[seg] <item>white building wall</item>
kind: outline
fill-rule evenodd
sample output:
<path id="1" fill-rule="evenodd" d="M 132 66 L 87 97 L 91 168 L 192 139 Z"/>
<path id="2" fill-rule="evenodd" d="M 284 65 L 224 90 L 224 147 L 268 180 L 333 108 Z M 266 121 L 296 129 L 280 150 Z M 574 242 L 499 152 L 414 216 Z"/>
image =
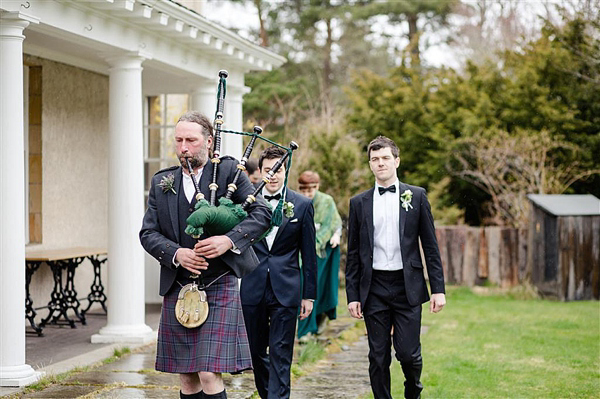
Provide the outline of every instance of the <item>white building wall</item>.
<path id="1" fill-rule="evenodd" d="M 43 243 L 30 245 L 26 248 L 38 250 L 81 246 L 106 248 L 108 239 L 108 102 L 108 76 L 42 58 L 25 55 L 27 64 L 42 66 L 42 229 Z M 53 276 L 48 266 L 42 265 L 33 276 L 30 289 L 35 308 L 47 305 L 53 286 Z M 241 103 L 242 89 L 229 86 L 227 95 L 225 111 L 226 129 L 242 130 Z M 145 303 L 161 303 L 162 299 L 158 294 L 159 265 L 152 257 L 145 254 L 146 274 Z M 85 261 L 76 272 L 75 285 L 79 298 L 87 297 L 93 278 L 93 271 L 89 261 Z M 205 91 L 206 105 L 199 107 L 212 119 L 216 104 L 217 78 L 212 82 L 202 82 Z M 228 134 L 224 138 L 224 153 L 240 158 L 243 151 L 241 137 Z M 103 283 L 107 290 L 107 263 L 102 268 Z M 243 72 L 233 69 L 229 75 L 238 81 Z M 36 320 L 46 316 L 47 311 L 40 309 Z M 100 306 L 96 304 L 92 309 L 96 309 Z M 88 302 L 82 301 L 85 308 Z M 196 102 L 192 107 L 201 105 Z"/>
<path id="2" fill-rule="evenodd" d="M 29 244 L 28 249 L 52 249 L 78 246 L 107 247 L 108 131 L 108 77 L 64 64 L 26 55 L 26 60 L 29 64 L 42 66 L 42 244 Z M 35 307 L 45 306 L 49 300 L 53 285 L 52 274 L 48 266 L 44 265 L 32 276 L 31 292 Z M 90 263 L 86 261 L 77 269 L 75 284 L 79 298 L 86 297 L 93 279 L 93 271 Z M 47 311 L 40 310 L 37 317 L 44 317 Z M 103 267 L 103 280 L 106 284 L 106 267 Z"/>

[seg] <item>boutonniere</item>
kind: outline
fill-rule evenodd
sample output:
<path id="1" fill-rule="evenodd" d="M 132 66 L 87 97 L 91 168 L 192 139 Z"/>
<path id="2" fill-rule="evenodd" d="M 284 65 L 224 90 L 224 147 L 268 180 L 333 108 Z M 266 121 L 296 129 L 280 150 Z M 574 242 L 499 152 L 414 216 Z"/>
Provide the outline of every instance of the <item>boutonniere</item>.
<path id="1" fill-rule="evenodd" d="M 413 208 L 412 204 L 411 206 L 412 196 L 413 194 L 411 190 L 406 190 L 401 194 L 401 198 L 400 196 L 402 202 L 401 206 L 408 212 L 408 207 Z"/>
<path id="2" fill-rule="evenodd" d="M 290 202 L 285 202 L 283 203 L 283 207 L 284 215 L 288 218 L 290 218 L 294 216 L 294 204 Z"/>
<path id="3" fill-rule="evenodd" d="M 174 189 L 174 181 L 175 177 L 173 173 L 168 174 L 170 175 L 165 176 L 164 175 L 158 185 L 163 189 L 163 193 L 166 193 L 170 191 L 174 194 L 176 194 L 176 192 Z"/>

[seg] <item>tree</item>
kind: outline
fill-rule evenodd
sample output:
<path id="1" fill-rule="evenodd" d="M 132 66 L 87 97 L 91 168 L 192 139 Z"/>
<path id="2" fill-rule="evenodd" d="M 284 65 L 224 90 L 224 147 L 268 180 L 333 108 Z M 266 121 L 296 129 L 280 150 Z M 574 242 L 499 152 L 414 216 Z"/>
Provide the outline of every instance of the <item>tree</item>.
<path id="1" fill-rule="evenodd" d="M 317 92 L 309 91 L 312 104 L 322 113 L 334 114 L 338 105 L 344 102 L 343 92 L 339 89 L 347 80 L 353 69 L 365 67 L 382 74 L 394 61 L 388 53 L 389 38 L 379 36 L 376 44 L 373 40 L 374 32 L 371 25 L 376 17 L 384 17 L 393 24 L 406 23 L 408 27 L 407 35 L 410 42 L 409 48 L 415 65 L 420 63 L 420 49 L 419 42 L 422 30 L 430 26 L 438 26 L 444 22 L 450 7 L 456 0 L 440 0 L 424 2 L 401 1 L 397 2 L 382 2 L 371 0 L 301 0 L 282 2 L 265 2 L 261 0 L 253 0 L 257 8 L 261 26 L 260 37 L 267 36 L 274 49 L 289 59 L 290 63 L 303 64 L 303 68 L 295 71 L 304 71 L 306 77 L 316 84 Z"/>
<path id="2" fill-rule="evenodd" d="M 309 76 L 310 64 L 288 62 L 277 70 L 247 74 L 246 83 L 253 90 L 244 97 L 244 111 L 246 128 L 258 124 L 274 139 L 281 140 L 289 140 L 295 136 L 295 127 L 302 124 L 304 120 L 317 113 L 318 84 Z"/>
<path id="3" fill-rule="evenodd" d="M 265 21 L 265 9 L 268 5 L 268 3 L 262 0 L 252 0 L 256 8 L 258 13 L 259 27 L 259 31 L 260 45 L 263 47 L 269 47 L 269 41 L 268 34 Z"/>
<path id="4" fill-rule="evenodd" d="M 421 39 L 425 29 L 435 30 L 446 24 L 446 18 L 449 14 L 453 6 L 459 2 L 456 0 L 441 0 L 419 1 L 397 0 L 384 2 L 378 1 L 370 2 L 354 13 L 355 17 L 366 19 L 379 16 L 385 16 L 388 24 L 400 24 L 406 22 L 407 26 L 406 37 L 408 40 L 408 49 L 410 56 L 410 66 L 417 67 L 421 65 L 421 50 L 422 46 Z"/>
<path id="5" fill-rule="evenodd" d="M 500 53 L 500 62 L 468 63 L 462 72 L 445 69 L 416 69 L 403 66 L 392 70 L 387 78 L 363 71 L 354 78 L 348 90 L 350 114 L 347 121 L 352 129 L 363 132 L 366 142 L 381 133 L 395 140 L 401 151 L 401 169 L 400 178 L 427 187 L 442 180 L 448 173 L 447 168 L 458 143 L 480 143 L 485 149 L 487 144 L 482 134 L 501 131 L 508 135 L 514 145 L 520 145 L 522 132 L 527 132 L 531 140 L 543 140 L 546 134 L 555 142 L 568 143 L 569 146 L 550 147 L 549 151 L 556 165 L 579 165 L 577 172 L 573 171 L 573 177 L 584 171 L 593 171 L 600 168 L 598 157 L 593 155 L 600 153 L 600 104 L 598 46 L 596 23 L 575 17 L 562 27 L 549 25 L 543 30 L 541 39 L 525 44 L 519 49 Z M 469 223 L 481 223 L 484 219 L 507 223 L 512 218 L 495 214 L 503 209 L 496 193 L 479 185 L 452 169 L 452 197 L 442 196 L 445 206 L 459 205 Z M 600 196 L 599 174 L 590 174 L 588 178 L 568 184 L 569 192 L 588 192 Z M 481 205 L 490 201 L 491 207 Z M 483 154 L 471 153 L 472 157 Z"/>
<path id="6" fill-rule="evenodd" d="M 564 140 L 559 136 L 552 136 L 548 131 L 534 132 L 519 129 L 514 135 L 499 129 L 490 130 L 457 140 L 452 160 L 448 163 L 448 169 L 454 174 L 470 182 L 488 194 L 491 198 L 489 204 L 492 224 L 519 227 L 526 227 L 529 214 L 527 194 L 562 194 L 576 181 L 591 175 L 600 173 L 600 169 L 592 170 L 584 168 L 577 158 L 577 154 L 581 153 L 581 149 L 575 145 Z M 560 152 L 572 153 L 571 162 L 567 163 L 561 162 Z"/>
<path id="7" fill-rule="evenodd" d="M 501 216 L 508 200 L 474 182 L 473 177 L 447 167 L 460 165 L 453 153 L 457 148 L 475 150 L 467 144 L 479 140 L 483 149 L 490 145 L 488 136 L 497 131 L 508 136 L 507 141 L 520 146 L 525 133 L 531 141 L 542 143 L 546 134 L 554 142 L 569 144 L 548 148 L 553 163 L 545 168 L 578 164 L 573 176 L 600 168 L 596 154 L 600 153 L 599 20 L 565 12 L 564 24 L 558 25 L 547 21 L 538 35 L 526 36 L 501 46 L 494 59 L 468 62 L 458 71 L 420 65 L 423 32 L 446 23 L 450 2 L 388 2 L 348 0 L 298 0 L 291 2 L 261 2 L 269 43 L 291 61 L 276 71 L 248 74 L 246 82 L 254 90 L 245 97 L 244 110 L 248 125 L 263 124 L 266 137 L 282 142 L 298 141 L 302 146 L 293 159 L 296 167 L 316 168 L 332 187 L 334 197 L 344 199 L 369 185 L 368 170 L 363 162 L 351 163 L 344 168 L 338 162 L 340 158 L 322 155 L 335 148 L 334 155 L 348 150 L 340 143 L 355 143 L 359 154 L 366 150 L 366 144 L 377 135 L 383 134 L 395 140 L 401 151 L 400 179 L 426 187 L 437 200 L 436 206 L 457 218 L 463 210 L 467 223 L 478 224 L 487 219 L 499 223 L 512 223 L 519 218 Z M 395 68 L 387 69 L 392 63 L 387 53 L 389 42 L 374 44 L 372 24 L 382 19 L 403 25 L 416 48 L 411 47 L 410 57 Z M 567 192 L 589 192 L 600 196 L 600 178 L 596 173 L 567 186 Z M 522 3 L 502 2 L 503 17 L 507 20 L 513 40 L 520 28 L 515 17 Z M 481 32 L 487 35 L 492 13 L 486 12 Z M 339 186 L 340 170 L 356 178 Z M 464 161 L 473 162 L 483 154 L 464 152 Z M 416 26 L 410 19 L 417 13 Z M 328 160 L 319 164 L 320 156 Z"/>
<path id="8" fill-rule="evenodd" d="M 362 150 L 363 146 L 356 134 L 344 130 L 343 123 L 330 123 L 331 128 L 328 130 L 326 125 L 315 120 L 316 124 L 308 124 L 304 127 L 312 131 L 308 145 L 309 150 L 304 158 L 298 164 L 297 172 L 308 169 L 318 172 L 321 178 L 321 189 L 332 196 L 336 202 L 339 212 L 343 219 L 347 221 L 349 202 L 350 198 L 357 193 L 365 189 L 371 184 L 370 173 L 367 167 L 367 154 Z"/>
<path id="9" fill-rule="evenodd" d="M 507 50 L 514 50 L 521 43 L 537 39 L 539 35 L 539 17 L 535 10 L 540 4 L 536 2 L 524 2 L 516 0 L 479 0 L 475 1 L 455 3 L 452 12 L 457 21 L 451 28 L 451 41 L 452 47 L 463 60 L 469 60 L 473 63 L 480 64 L 490 59 L 497 63 L 501 57 L 501 52 Z M 529 15 L 529 19 L 524 18 Z"/>
<path id="10" fill-rule="evenodd" d="M 575 121 L 563 127 L 560 133 L 564 134 L 567 140 L 586 150 L 582 152 L 582 161 L 588 168 L 595 169 L 600 168 L 600 160 L 596 154 L 600 153 L 600 4 L 596 3 L 595 9 L 590 6 L 581 0 L 583 12 L 571 15 L 565 10 L 561 10 L 566 23 L 562 27 L 548 21 L 543 30 L 543 37 L 531 49 L 529 62 L 538 66 L 540 81 L 550 88 L 550 95 L 573 114 Z M 587 180 L 576 182 L 572 188 L 578 192 L 589 192 L 600 197 L 600 176 L 596 175 Z"/>

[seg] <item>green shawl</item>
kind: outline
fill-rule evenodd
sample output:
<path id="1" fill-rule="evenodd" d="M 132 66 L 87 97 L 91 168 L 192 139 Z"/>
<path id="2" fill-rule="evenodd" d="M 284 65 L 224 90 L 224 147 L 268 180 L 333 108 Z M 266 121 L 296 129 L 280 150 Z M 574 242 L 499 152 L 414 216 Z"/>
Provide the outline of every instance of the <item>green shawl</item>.
<path id="1" fill-rule="evenodd" d="M 326 247 L 334 233 L 342 227 L 342 221 L 336 207 L 335 201 L 330 195 L 317 191 L 313 199 L 314 213 L 314 220 L 316 228 L 316 252 L 318 257 L 322 258 L 326 258 Z"/>

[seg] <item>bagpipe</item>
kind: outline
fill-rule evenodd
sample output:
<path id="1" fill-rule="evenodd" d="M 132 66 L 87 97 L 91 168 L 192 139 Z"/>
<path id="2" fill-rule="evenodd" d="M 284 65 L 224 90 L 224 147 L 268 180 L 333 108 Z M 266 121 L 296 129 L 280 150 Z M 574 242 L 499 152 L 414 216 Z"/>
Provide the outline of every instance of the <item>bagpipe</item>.
<path id="1" fill-rule="evenodd" d="M 287 185 L 287 178 L 291 166 L 292 152 L 299 147 L 294 141 L 290 142 L 289 147 L 282 146 L 261 136 L 263 130 L 260 126 L 255 126 L 252 133 L 227 130 L 222 130 L 224 105 L 225 100 L 227 71 L 221 70 L 219 74 L 219 81 L 217 99 L 217 109 L 214 122 L 215 127 L 213 140 L 214 144 L 213 155 L 210 161 L 213 169 L 212 181 L 209 185 L 210 193 L 210 202 L 205 199 L 195 178 L 189 158 L 185 159 L 195 188 L 196 203 L 194 212 L 188 217 L 185 232 L 195 238 L 199 238 L 205 231 L 209 235 L 220 235 L 229 231 L 247 217 L 246 208 L 256 201 L 256 197 L 287 160 L 286 175 L 284 185 Z M 253 150 L 257 139 L 261 139 L 286 150 L 286 152 L 261 181 L 252 194 L 248 196 L 243 204 L 236 204 L 230 199 L 237 188 L 237 182 L 241 174 L 246 170 L 245 166 Z M 238 165 L 232 182 L 228 184 L 226 195 L 218 200 L 218 206 L 216 195 L 218 187 L 217 181 L 218 167 L 220 160 L 222 133 L 251 136 L 251 138 Z M 271 226 L 279 226 L 282 220 L 283 204 L 286 198 L 281 198 L 273 213 Z"/>
<path id="2" fill-rule="evenodd" d="M 208 201 L 200 191 L 199 183 L 196 178 L 189 158 L 186 158 L 187 166 L 194 185 L 196 202 L 194 211 L 186 220 L 187 226 L 184 232 L 197 240 L 206 232 L 209 236 L 226 234 L 248 216 L 247 209 L 254 202 L 264 187 L 283 165 L 287 162 L 284 186 L 287 186 L 288 175 L 292 162 L 292 152 L 299 147 L 294 141 L 290 142 L 289 147 L 282 146 L 262 136 L 263 129 L 256 125 L 252 132 L 240 132 L 222 129 L 226 92 L 227 71 L 221 70 L 219 74 L 219 80 L 217 92 L 217 104 L 214 122 L 213 151 L 210 161 L 212 165 L 212 181 L 209 185 L 210 195 Z M 246 164 L 258 139 L 262 140 L 285 150 L 285 154 L 275 163 L 267 175 L 263 177 L 260 183 L 241 205 L 234 203 L 231 198 L 236 190 L 240 176 L 246 169 Z M 208 304 L 204 289 L 228 272 L 226 272 L 208 285 L 204 285 L 201 274 L 189 276 L 193 278 L 199 278 L 201 282 L 200 287 L 195 281 L 182 287 L 179 294 L 175 310 L 178 321 L 185 327 L 192 328 L 201 325 L 206 319 L 208 315 Z M 221 149 L 222 133 L 250 136 L 250 140 L 237 167 L 233 180 L 228 184 L 226 195 L 217 200 L 217 193 L 218 187 L 217 180 Z M 265 237 L 273 227 L 281 225 L 285 200 L 285 194 L 279 201 L 272 214 L 271 227 L 260 238 Z M 249 271 L 235 271 L 238 278 Z"/>

